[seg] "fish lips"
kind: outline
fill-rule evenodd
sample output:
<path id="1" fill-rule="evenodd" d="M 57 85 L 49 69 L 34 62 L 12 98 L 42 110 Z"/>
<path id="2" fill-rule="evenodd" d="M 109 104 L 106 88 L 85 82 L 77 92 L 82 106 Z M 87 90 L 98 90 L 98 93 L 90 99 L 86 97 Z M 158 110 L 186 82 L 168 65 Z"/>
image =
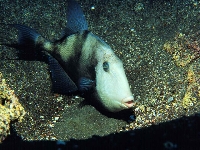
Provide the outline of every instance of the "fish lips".
<path id="1" fill-rule="evenodd" d="M 127 97 L 123 99 L 122 100 L 121 102 L 123 106 L 127 108 L 128 109 L 133 107 L 134 103 L 134 97 L 132 96 L 128 96 L 130 97 Z"/>

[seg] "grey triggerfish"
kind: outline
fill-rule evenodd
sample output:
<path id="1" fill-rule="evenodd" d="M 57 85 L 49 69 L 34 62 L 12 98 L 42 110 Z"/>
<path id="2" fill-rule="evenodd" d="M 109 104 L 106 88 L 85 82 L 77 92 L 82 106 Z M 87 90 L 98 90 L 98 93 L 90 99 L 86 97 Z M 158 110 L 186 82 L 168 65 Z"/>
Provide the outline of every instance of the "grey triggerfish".
<path id="1" fill-rule="evenodd" d="M 49 41 L 44 38 L 38 33 L 35 30 L 23 25 L 17 24 L 10 24 L 10 26 L 17 28 L 19 32 L 18 47 L 26 47 L 27 51 L 33 48 L 35 52 L 44 52 L 48 59 L 49 66 L 51 74 L 52 82 L 52 88 L 54 92 L 64 94 L 70 94 L 77 93 L 86 98 L 88 98 L 92 101 L 97 102 L 106 110 L 112 112 L 117 112 L 125 109 L 129 109 L 133 107 L 133 102 L 134 98 L 129 86 L 128 82 L 123 66 L 122 61 L 118 58 L 110 47 L 100 38 L 89 31 L 87 23 L 81 8 L 75 0 L 69 0 L 68 4 L 67 15 L 67 24 L 62 36 L 59 40 L 52 42 Z"/>

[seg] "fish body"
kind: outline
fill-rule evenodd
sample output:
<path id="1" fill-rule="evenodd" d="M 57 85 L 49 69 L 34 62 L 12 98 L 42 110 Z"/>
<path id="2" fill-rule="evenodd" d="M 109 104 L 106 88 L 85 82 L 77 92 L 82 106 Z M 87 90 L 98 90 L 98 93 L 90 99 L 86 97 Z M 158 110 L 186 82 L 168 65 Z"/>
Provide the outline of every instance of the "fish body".
<path id="1" fill-rule="evenodd" d="M 122 62 L 115 54 L 108 44 L 88 30 L 88 26 L 82 11 L 80 7 L 76 1 L 70 0 L 68 5 L 68 9 L 67 14 L 68 20 L 66 28 L 61 39 L 54 42 L 50 42 L 44 38 L 38 33 L 35 30 L 23 25 L 15 24 L 10 25 L 18 29 L 19 33 L 19 38 L 18 45 L 23 46 L 30 45 L 34 46 L 35 51 L 41 51 L 45 52 L 48 57 L 48 61 L 51 73 L 53 89 L 54 92 L 64 94 L 76 93 L 77 92 L 84 97 L 88 97 L 96 101 L 101 105 L 108 111 L 113 112 L 117 112 L 122 110 L 131 108 L 133 105 L 133 96 L 129 87 L 128 81 L 124 70 Z"/>

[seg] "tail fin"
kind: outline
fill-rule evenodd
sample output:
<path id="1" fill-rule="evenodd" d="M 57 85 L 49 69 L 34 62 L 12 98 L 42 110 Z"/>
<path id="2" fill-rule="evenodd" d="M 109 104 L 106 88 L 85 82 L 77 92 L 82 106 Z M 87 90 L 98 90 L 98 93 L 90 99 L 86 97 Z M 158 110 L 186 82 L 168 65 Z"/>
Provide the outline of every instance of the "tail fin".
<path id="1" fill-rule="evenodd" d="M 28 46 L 28 47 L 32 46 L 34 47 L 36 43 L 39 36 L 42 36 L 33 29 L 27 26 L 18 24 L 8 24 L 11 26 L 16 28 L 16 30 L 17 28 L 19 33 L 18 34 L 19 38 L 18 36 L 18 43 L 19 45 Z"/>
<path id="2" fill-rule="evenodd" d="M 38 38 L 42 36 L 33 29 L 27 26 L 18 24 L 8 24 L 8 25 L 17 29 L 18 29 L 18 43 L 10 44 L 1 44 L 6 46 L 15 48 L 19 50 L 19 59 L 28 60 L 42 60 L 42 56 L 41 58 L 39 54 L 37 54 L 41 51 L 39 49 L 41 48 L 39 44 L 38 43 Z"/>

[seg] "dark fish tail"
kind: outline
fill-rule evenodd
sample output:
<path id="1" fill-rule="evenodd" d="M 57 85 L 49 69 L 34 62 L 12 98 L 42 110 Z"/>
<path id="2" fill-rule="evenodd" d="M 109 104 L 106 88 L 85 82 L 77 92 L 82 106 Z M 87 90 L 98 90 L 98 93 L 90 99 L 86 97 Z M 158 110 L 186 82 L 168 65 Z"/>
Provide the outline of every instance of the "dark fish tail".
<path id="1" fill-rule="evenodd" d="M 18 44 L 20 45 L 24 45 L 24 46 L 26 45 L 30 47 L 31 46 L 35 46 L 36 43 L 39 36 L 42 36 L 33 29 L 27 26 L 18 24 L 10 24 L 10 26 L 15 27 L 17 30 L 18 28 Z"/>
<path id="2" fill-rule="evenodd" d="M 27 26 L 18 24 L 8 24 L 8 25 L 17 29 L 18 29 L 18 43 L 12 44 L 6 44 L 6 46 L 13 47 L 17 49 L 19 49 L 19 59 L 28 60 L 33 60 L 37 59 L 38 60 L 42 60 L 41 56 L 44 56 L 39 54 L 37 54 L 41 52 L 41 48 L 43 47 L 44 41 L 46 41 L 37 31 Z"/>

